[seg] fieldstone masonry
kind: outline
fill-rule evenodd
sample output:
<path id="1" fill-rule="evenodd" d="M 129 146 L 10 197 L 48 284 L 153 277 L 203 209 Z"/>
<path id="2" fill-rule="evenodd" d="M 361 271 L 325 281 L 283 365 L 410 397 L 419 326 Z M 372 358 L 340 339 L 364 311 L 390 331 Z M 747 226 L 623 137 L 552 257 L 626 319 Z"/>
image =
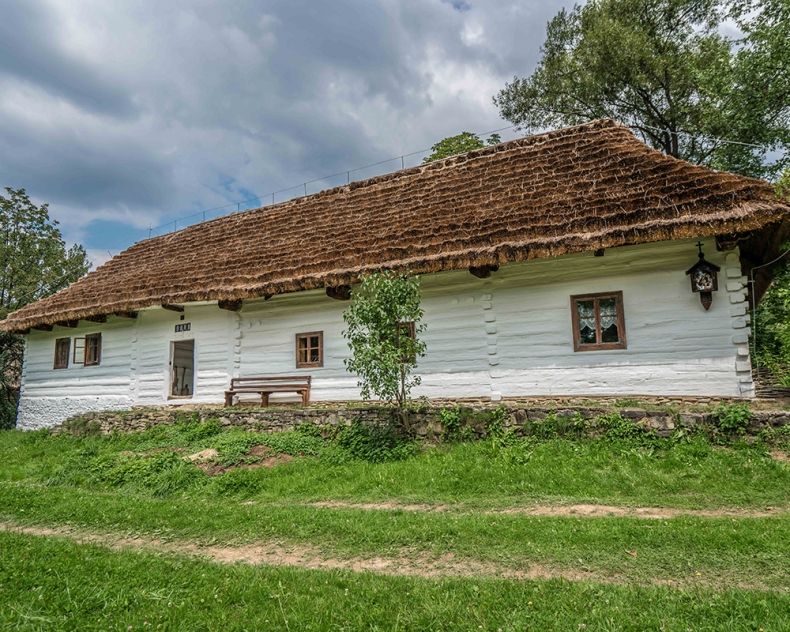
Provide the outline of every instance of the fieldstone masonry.
<path id="1" fill-rule="evenodd" d="M 412 413 L 411 422 L 415 435 L 429 440 L 440 438 L 444 432 L 441 419 L 442 411 L 459 407 L 463 427 L 479 438 L 487 433 L 492 413 L 500 408 L 504 427 L 528 434 L 530 425 L 552 414 L 558 417 L 579 415 L 587 421 L 617 411 L 625 418 L 655 431 L 660 436 L 669 436 L 677 428 L 692 428 L 715 424 L 711 405 L 702 400 L 677 404 L 668 399 L 666 404 L 655 403 L 655 407 L 614 407 L 603 402 L 597 405 L 564 400 L 548 401 L 539 400 L 493 404 L 489 402 L 433 402 L 422 406 Z M 347 426 L 356 420 L 373 425 L 383 425 L 391 419 L 390 410 L 384 406 L 335 405 L 321 407 L 315 406 L 306 408 L 278 406 L 264 408 L 242 407 L 224 408 L 212 406 L 176 407 L 138 407 L 125 411 L 92 412 L 70 418 L 61 425 L 52 429 L 54 433 L 89 427 L 102 433 L 142 431 L 153 426 L 186 420 L 201 421 L 216 419 L 224 426 L 244 428 L 253 431 L 285 431 L 306 424 L 327 427 Z M 790 424 L 790 410 L 752 410 L 750 431 L 755 433 L 767 427 L 778 427 Z"/>

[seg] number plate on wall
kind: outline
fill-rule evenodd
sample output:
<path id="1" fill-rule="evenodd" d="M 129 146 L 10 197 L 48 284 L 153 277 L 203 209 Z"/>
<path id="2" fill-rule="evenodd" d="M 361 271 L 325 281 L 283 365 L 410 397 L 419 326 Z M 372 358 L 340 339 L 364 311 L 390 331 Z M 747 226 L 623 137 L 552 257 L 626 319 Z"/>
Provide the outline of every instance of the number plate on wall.
<path id="1" fill-rule="evenodd" d="M 176 333 L 190 331 L 191 329 L 191 323 L 186 322 L 188 323 L 181 323 L 175 324 L 175 331 Z"/>

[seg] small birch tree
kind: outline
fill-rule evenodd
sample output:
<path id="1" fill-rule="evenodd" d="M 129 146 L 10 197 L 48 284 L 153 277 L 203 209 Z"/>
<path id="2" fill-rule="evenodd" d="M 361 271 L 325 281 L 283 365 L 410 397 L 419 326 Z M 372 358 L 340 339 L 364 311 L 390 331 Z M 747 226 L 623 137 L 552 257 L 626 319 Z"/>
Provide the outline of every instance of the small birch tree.
<path id="1" fill-rule="evenodd" d="M 346 328 L 343 333 L 348 342 L 352 356 L 344 361 L 347 370 L 358 375 L 362 398 L 370 399 L 374 396 L 395 406 L 402 424 L 407 422 L 406 405 L 411 389 L 420 383 L 420 377 L 413 374 L 418 358 L 424 355 L 427 346 L 419 337 L 425 330 L 425 325 L 420 322 L 423 314 L 420 304 L 419 278 L 399 275 L 390 271 L 364 276 L 359 286 L 353 290 L 350 304 L 344 313 Z"/>

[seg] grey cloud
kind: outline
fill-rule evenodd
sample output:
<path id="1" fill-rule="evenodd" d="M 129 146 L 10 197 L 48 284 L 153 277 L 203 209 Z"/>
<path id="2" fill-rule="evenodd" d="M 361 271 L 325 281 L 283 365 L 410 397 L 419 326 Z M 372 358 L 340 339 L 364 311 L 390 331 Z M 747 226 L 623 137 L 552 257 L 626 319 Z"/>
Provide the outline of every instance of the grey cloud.
<path id="1" fill-rule="evenodd" d="M 88 209 L 73 220 L 76 235 L 94 215 L 103 218 L 114 209 L 132 209 L 161 220 L 243 198 L 245 191 L 265 192 L 425 146 L 462 129 L 481 131 L 502 125 L 490 97 L 514 74 L 528 74 L 538 57 L 546 22 L 563 3 L 559 1 L 336 0 L 332 3 L 298 0 L 216 2 L 185 0 L 108 3 L 102 0 L 0 1 L 0 185 L 25 186 L 37 199 L 66 207 Z"/>
<path id="2" fill-rule="evenodd" d="M 17 2 L 13 0 L 0 0 L 0 73 L 8 74 L 45 88 L 53 94 L 67 99 L 84 108 L 114 115 L 123 116 L 132 114 L 134 109 L 131 97 L 122 87 L 114 84 L 111 77 L 111 68 L 100 68 L 79 59 L 59 45 L 59 26 L 44 6 L 35 1 Z"/>

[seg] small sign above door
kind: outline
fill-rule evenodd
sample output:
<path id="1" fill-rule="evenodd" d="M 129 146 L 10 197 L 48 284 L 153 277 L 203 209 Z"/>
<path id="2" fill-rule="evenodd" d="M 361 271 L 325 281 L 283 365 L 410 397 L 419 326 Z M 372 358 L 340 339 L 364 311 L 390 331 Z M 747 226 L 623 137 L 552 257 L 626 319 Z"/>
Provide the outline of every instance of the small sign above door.
<path id="1" fill-rule="evenodd" d="M 187 322 L 185 323 L 181 323 L 175 324 L 175 331 L 176 333 L 190 331 L 191 329 L 191 323 Z"/>

